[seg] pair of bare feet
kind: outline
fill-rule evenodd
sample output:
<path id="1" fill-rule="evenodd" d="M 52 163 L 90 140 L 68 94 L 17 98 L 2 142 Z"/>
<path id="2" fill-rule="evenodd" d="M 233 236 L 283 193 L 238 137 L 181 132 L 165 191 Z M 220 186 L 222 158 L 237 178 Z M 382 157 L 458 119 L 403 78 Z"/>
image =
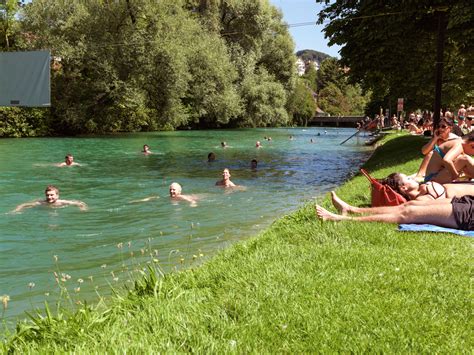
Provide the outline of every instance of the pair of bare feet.
<path id="1" fill-rule="evenodd" d="M 340 215 L 332 213 L 328 211 L 322 207 L 318 205 L 315 206 L 316 210 L 316 215 L 324 221 L 328 220 L 337 221 L 349 219 L 351 218 L 346 215 L 350 212 L 353 212 L 353 207 L 348 204 L 339 198 L 334 191 L 331 191 L 331 195 L 332 203 L 341 214 Z"/>

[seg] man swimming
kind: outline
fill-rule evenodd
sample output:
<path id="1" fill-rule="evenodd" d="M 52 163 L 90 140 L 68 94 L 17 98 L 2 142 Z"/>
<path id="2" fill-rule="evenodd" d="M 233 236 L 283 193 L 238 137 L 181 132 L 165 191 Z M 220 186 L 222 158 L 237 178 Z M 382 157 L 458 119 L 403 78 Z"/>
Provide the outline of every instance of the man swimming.
<path id="1" fill-rule="evenodd" d="M 170 198 L 173 200 L 180 200 L 190 202 L 190 206 L 193 207 L 197 206 L 197 201 L 195 197 L 191 195 L 183 195 L 182 192 L 182 188 L 180 184 L 175 182 L 174 182 L 169 186 L 169 190 Z"/>
<path id="2" fill-rule="evenodd" d="M 208 162 L 214 162 L 216 160 L 216 156 L 215 153 L 211 152 L 208 155 Z"/>
<path id="3" fill-rule="evenodd" d="M 237 186 L 230 180 L 231 175 L 229 169 L 225 168 L 222 173 L 222 180 L 217 181 L 215 185 L 217 186 L 221 186 L 226 188 L 229 187 L 233 187 Z"/>
<path id="4" fill-rule="evenodd" d="M 250 166 L 252 170 L 253 170 L 257 169 L 258 165 L 258 161 L 256 159 L 252 159 L 251 161 L 251 165 Z"/>
<path id="5" fill-rule="evenodd" d="M 146 143 L 143 147 L 142 153 L 145 155 L 152 154 L 152 153 L 149 146 Z"/>
<path id="6" fill-rule="evenodd" d="M 83 211 L 87 210 L 87 206 L 84 202 L 75 200 L 63 200 L 59 199 L 59 189 L 52 185 L 48 185 L 45 190 L 45 200 L 39 200 L 31 202 L 24 203 L 17 206 L 13 212 L 20 212 L 24 209 L 38 206 L 42 206 L 61 207 L 70 206 L 70 205 L 79 207 L 79 209 Z"/>
<path id="7" fill-rule="evenodd" d="M 71 166 L 80 166 L 80 164 L 75 162 L 74 163 L 74 158 L 72 154 L 67 154 L 65 157 L 65 161 L 57 164 L 58 167 Z"/>

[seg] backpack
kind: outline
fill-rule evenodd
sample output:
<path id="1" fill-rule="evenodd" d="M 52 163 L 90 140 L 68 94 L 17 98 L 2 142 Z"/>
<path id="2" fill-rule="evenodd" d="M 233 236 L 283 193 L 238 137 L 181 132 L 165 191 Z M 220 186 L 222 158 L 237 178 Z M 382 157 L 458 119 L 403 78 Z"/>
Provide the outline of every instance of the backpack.
<path id="1" fill-rule="evenodd" d="M 407 202 L 406 198 L 401 195 L 395 191 L 389 186 L 381 183 L 374 178 L 370 176 L 368 172 L 364 169 L 360 169 L 361 173 L 370 181 L 372 187 L 371 192 L 371 203 L 372 207 L 389 206 L 396 206 Z"/>

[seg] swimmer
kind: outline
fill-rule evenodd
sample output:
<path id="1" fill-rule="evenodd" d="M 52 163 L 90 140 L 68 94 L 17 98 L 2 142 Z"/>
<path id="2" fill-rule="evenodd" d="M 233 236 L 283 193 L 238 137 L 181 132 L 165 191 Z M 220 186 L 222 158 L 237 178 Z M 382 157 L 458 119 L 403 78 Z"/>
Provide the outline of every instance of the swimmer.
<path id="1" fill-rule="evenodd" d="M 257 141 L 255 146 L 257 147 L 255 148 L 261 148 L 262 146 L 260 141 Z"/>
<path id="2" fill-rule="evenodd" d="M 144 147 L 143 148 L 142 152 L 145 156 L 146 155 L 152 154 L 152 153 L 149 146 L 146 144 L 142 146 Z"/>
<path id="3" fill-rule="evenodd" d="M 71 166 L 80 166 L 80 164 L 75 162 L 74 163 L 74 158 L 72 154 L 67 154 L 65 157 L 65 161 L 57 164 L 58 167 Z"/>
<path id="4" fill-rule="evenodd" d="M 208 162 L 213 162 L 216 160 L 216 156 L 215 153 L 211 152 L 210 152 L 207 157 L 208 158 Z"/>
<path id="5" fill-rule="evenodd" d="M 291 134 L 289 137 L 289 140 L 293 140 L 294 138 Z"/>
<path id="6" fill-rule="evenodd" d="M 215 185 L 217 186 L 221 186 L 226 188 L 229 187 L 233 187 L 237 186 L 230 180 L 231 175 L 229 169 L 225 168 L 222 173 L 222 180 L 217 181 Z"/>
<path id="7" fill-rule="evenodd" d="M 52 185 L 48 185 L 45 190 L 45 200 L 39 200 L 18 205 L 13 212 L 20 212 L 24 209 L 38 206 L 42 206 L 61 207 L 70 206 L 70 205 L 79 207 L 79 209 L 83 211 L 87 210 L 87 206 L 84 202 L 75 200 L 63 200 L 59 199 L 59 189 Z"/>
<path id="8" fill-rule="evenodd" d="M 258 161 L 256 159 L 252 159 L 251 161 L 251 165 L 250 165 L 252 170 L 253 170 L 257 169 Z"/>
<path id="9" fill-rule="evenodd" d="M 221 147 L 224 148 L 228 147 L 228 144 L 224 141 L 221 142 Z"/>
<path id="10" fill-rule="evenodd" d="M 314 141 L 311 137 L 310 142 L 310 143 L 314 143 Z"/>
<path id="11" fill-rule="evenodd" d="M 173 182 L 169 187 L 169 194 L 171 199 L 174 200 L 178 200 L 190 202 L 190 206 L 192 207 L 196 207 L 197 206 L 197 202 L 196 197 L 195 197 L 191 195 L 183 195 L 182 192 L 182 188 L 180 184 L 175 182 Z"/>

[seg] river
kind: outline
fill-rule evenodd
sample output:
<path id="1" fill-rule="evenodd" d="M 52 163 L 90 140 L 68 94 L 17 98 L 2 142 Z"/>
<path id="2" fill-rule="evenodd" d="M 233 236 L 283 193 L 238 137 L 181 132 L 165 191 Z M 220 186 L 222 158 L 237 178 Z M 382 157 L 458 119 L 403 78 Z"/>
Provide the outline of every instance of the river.
<path id="1" fill-rule="evenodd" d="M 256 234 L 277 218 L 294 210 L 305 202 L 324 194 L 342 183 L 366 161 L 372 150 L 363 144 L 363 139 L 352 139 L 343 145 L 338 144 L 354 133 L 352 128 L 313 128 L 257 129 L 140 133 L 98 137 L 0 139 L 0 186 L 2 198 L 0 202 L 0 296 L 8 296 L 10 300 L 2 318 L 10 323 L 47 301 L 53 304 L 58 300 L 60 289 L 56 283 L 54 271 L 65 288 L 73 303 L 86 299 L 93 302 L 99 297 L 110 294 L 110 285 L 119 286 L 128 283 L 150 262 L 157 262 L 165 270 L 197 264 L 228 245 Z M 44 189 L 50 183 L 60 188 L 60 198 L 85 201 L 89 208 L 84 212 L 73 206 L 63 208 L 39 207 L 27 209 L 20 213 L 10 213 L 18 204 L 44 198 Z M 183 185 L 183 193 L 198 195 L 197 208 L 186 202 L 172 202 L 168 196 L 168 186 L 173 180 Z M 230 168 L 233 183 L 245 186 L 245 190 L 231 191 L 214 186 L 224 168 Z M 63 161 L 66 153 L 72 153 L 80 166 L 58 167 L 54 165 Z M 140 152 L 144 144 L 148 144 L 153 154 L 145 155 Z M 217 156 L 216 162 L 208 163 L 207 156 L 212 150 Z M 258 159 L 258 169 L 250 170 L 250 160 Z M 160 197 L 149 201 L 134 202 L 151 196 Z M 256 140 L 262 141 L 263 148 L 255 149 Z M 220 145 L 221 140 L 230 145 L 224 149 Z"/>

